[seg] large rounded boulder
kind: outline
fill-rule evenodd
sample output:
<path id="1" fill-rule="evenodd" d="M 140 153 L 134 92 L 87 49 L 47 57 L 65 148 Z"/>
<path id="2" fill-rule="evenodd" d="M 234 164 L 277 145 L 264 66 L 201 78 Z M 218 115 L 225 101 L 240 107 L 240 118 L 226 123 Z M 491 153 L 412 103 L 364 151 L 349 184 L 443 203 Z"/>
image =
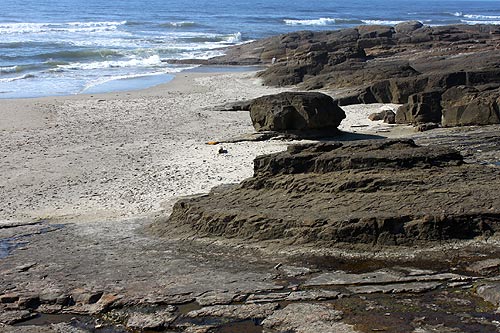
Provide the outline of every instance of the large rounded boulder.
<path id="1" fill-rule="evenodd" d="M 346 116 L 344 112 L 330 96 L 317 92 L 285 92 L 277 94 L 259 97 L 252 101 L 250 108 L 250 114 L 254 128 L 258 131 L 302 131 L 324 129 L 336 129 Z"/>

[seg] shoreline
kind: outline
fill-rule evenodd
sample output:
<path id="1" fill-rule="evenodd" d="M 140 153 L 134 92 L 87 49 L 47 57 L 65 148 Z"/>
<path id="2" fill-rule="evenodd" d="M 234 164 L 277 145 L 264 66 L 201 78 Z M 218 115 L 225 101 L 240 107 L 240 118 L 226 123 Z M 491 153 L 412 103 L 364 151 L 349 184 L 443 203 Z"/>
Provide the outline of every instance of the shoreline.
<path id="1" fill-rule="evenodd" d="M 74 93 L 27 97 L 3 97 L 0 93 L 0 101 L 40 99 L 49 98 L 61 98 L 73 96 L 98 95 L 105 94 L 137 92 L 155 88 L 155 87 L 168 84 L 174 80 L 177 76 L 184 75 L 184 73 L 215 74 L 250 72 L 255 72 L 265 68 L 264 66 L 254 65 L 191 65 L 190 67 L 177 72 L 169 73 L 154 73 L 128 77 L 122 78 L 117 78 L 102 82 L 88 87 L 79 92 Z M 108 88 L 103 88 L 103 86 Z"/>

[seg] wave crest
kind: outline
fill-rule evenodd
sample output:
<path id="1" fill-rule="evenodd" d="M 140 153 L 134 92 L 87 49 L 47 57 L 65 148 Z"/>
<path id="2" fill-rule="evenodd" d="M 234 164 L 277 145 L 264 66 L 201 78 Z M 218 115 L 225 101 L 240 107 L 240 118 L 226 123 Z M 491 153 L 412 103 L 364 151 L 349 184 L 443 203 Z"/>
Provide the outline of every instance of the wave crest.
<path id="1" fill-rule="evenodd" d="M 96 58 L 108 58 L 114 56 L 118 56 L 123 55 L 119 52 L 114 50 L 108 49 L 98 49 L 96 50 L 69 50 L 44 53 L 37 55 L 37 58 L 44 59 L 67 59 L 65 60 L 73 59 Z"/>
<path id="2" fill-rule="evenodd" d="M 363 23 L 370 25 L 395 25 L 401 23 L 406 21 L 396 20 L 362 20 Z"/>
<path id="3" fill-rule="evenodd" d="M 482 24 L 496 25 L 500 25 L 500 20 L 479 21 L 480 20 L 459 20 L 463 23 L 471 25 Z"/>
<path id="4" fill-rule="evenodd" d="M 19 34 L 41 33 L 62 32 L 91 32 L 114 31 L 121 25 L 125 25 L 128 21 L 104 21 L 102 22 L 77 22 L 55 23 L 0 23 L 0 35 Z"/>
<path id="5" fill-rule="evenodd" d="M 60 68 L 70 70 L 89 70 L 100 69 L 113 68 L 136 67 L 144 67 L 157 66 L 161 65 L 162 61 L 158 55 L 153 55 L 147 58 L 132 58 L 128 60 L 114 61 L 103 61 L 84 63 L 80 62 L 57 66 Z"/>
<path id="6" fill-rule="evenodd" d="M 464 17 L 464 18 L 484 20 L 500 20 L 500 16 L 496 15 L 479 15 L 471 14 L 467 14 L 462 16 Z"/>
<path id="7" fill-rule="evenodd" d="M 0 82 L 12 82 L 25 79 L 34 78 L 35 78 L 35 75 L 31 74 L 27 74 L 20 76 L 16 77 L 0 79 Z"/>
<path id="8" fill-rule="evenodd" d="M 320 18 L 318 19 L 302 19 L 304 20 L 298 19 L 284 19 L 284 23 L 287 25 L 295 26 L 306 25 L 312 26 L 316 25 L 317 26 L 323 26 L 332 25 L 336 24 L 337 19 L 333 18 Z"/>
<path id="9" fill-rule="evenodd" d="M 236 44 L 241 42 L 242 40 L 242 36 L 241 32 L 237 32 L 228 36 L 223 37 L 225 42 L 232 44 Z"/>

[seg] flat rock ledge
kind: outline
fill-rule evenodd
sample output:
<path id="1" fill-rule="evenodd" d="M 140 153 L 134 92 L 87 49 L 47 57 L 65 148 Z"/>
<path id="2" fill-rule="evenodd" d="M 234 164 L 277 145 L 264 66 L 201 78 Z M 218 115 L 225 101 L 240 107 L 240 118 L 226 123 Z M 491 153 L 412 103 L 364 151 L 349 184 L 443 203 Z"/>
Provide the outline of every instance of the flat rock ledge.
<path id="1" fill-rule="evenodd" d="M 450 148 L 435 146 L 418 146 L 411 140 L 367 140 L 354 142 L 332 142 L 290 146 L 286 152 L 256 157 L 254 164 L 254 176 L 238 184 L 214 188 L 210 194 L 183 199 L 177 202 L 167 223 L 156 227 L 156 232 L 166 234 L 177 228 L 198 236 L 217 236 L 240 239 L 251 242 L 272 241 L 285 245 L 312 244 L 322 246 L 353 244 L 371 247 L 375 245 L 416 245 L 449 240 L 497 237 L 500 226 L 500 198 L 497 193 L 500 183 L 500 167 L 464 163 L 461 154 Z"/>

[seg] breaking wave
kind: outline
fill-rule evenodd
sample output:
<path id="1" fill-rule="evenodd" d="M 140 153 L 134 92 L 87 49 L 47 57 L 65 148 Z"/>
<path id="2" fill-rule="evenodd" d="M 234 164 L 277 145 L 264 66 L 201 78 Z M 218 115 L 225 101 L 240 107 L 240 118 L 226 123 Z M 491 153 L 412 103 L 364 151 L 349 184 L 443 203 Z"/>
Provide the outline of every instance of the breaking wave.
<path id="1" fill-rule="evenodd" d="M 16 65 L 10 66 L 0 67 L 0 74 L 5 74 L 20 73 L 28 71 L 32 71 L 41 69 L 45 68 L 45 64 L 26 64 L 22 65 Z"/>
<path id="2" fill-rule="evenodd" d="M 462 23 L 465 23 L 470 25 L 481 24 L 499 25 L 500 25 L 500 20 L 494 21 L 492 20 L 488 21 L 470 20 L 461 20 Z"/>
<path id="3" fill-rule="evenodd" d="M 500 16 L 498 15 L 481 15 L 467 14 L 462 16 L 465 18 L 482 20 L 500 20 Z"/>
<path id="4" fill-rule="evenodd" d="M 74 50 L 76 51 L 69 50 L 44 53 L 37 55 L 37 58 L 44 59 L 52 59 L 52 58 L 69 60 L 73 59 L 96 58 L 107 58 L 113 56 L 118 56 L 123 55 L 119 52 L 114 50 L 106 49 L 100 49 L 96 50 Z"/>
<path id="5" fill-rule="evenodd" d="M 80 32 L 95 32 L 112 31 L 118 29 L 118 27 L 127 23 L 126 21 L 104 21 L 102 22 L 77 22 L 55 23 L 0 23 L 0 35 L 4 35 L 15 34 L 15 35 L 24 34 L 60 32 L 67 32 L 71 33 Z"/>
<path id="6" fill-rule="evenodd" d="M 284 22 L 286 25 L 297 26 L 303 25 L 314 26 L 314 25 L 319 26 L 323 26 L 332 25 L 336 24 L 336 19 L 334 18 L 320 18 L 318 19 L 307 19 L 303 20 L 297 19 L 285 19 Z"/>
<path id="7" fill-rule="evenodd" d="M 403 22 L 405 21 L 397 20 L 362 20 L 363 23 L 371 25 L 395 25 Z"/>
<path id="8" fill-rule="evenodd" d="M 100 61 L 96 62 L 84 63 L 79 62 L 63 65 L 57 67 L 68 70 L 82 70 L 105 69 L 110 68 L 141 67 L 152 67 L 161 65 L 162 61 L 158 55 L 153 55 L 147 58 L 140 58 L 134 57 L 128 60 L 106 61 Z"/>
<path id="9" fill-rule="evenodd" d="M 329 26 L 345 24 L 364 24 L 387 25 L 394 25 L 405 21 L 397 20 L 379 20 L 375 19 L 371 20 L 366 19 L 358 19 L 336 18 L 320 18 L 318 19 L 306 19 L 302 20 L 296 19 L 285 19 L 284 22 L 286 25 L 295 26 Z"/>

